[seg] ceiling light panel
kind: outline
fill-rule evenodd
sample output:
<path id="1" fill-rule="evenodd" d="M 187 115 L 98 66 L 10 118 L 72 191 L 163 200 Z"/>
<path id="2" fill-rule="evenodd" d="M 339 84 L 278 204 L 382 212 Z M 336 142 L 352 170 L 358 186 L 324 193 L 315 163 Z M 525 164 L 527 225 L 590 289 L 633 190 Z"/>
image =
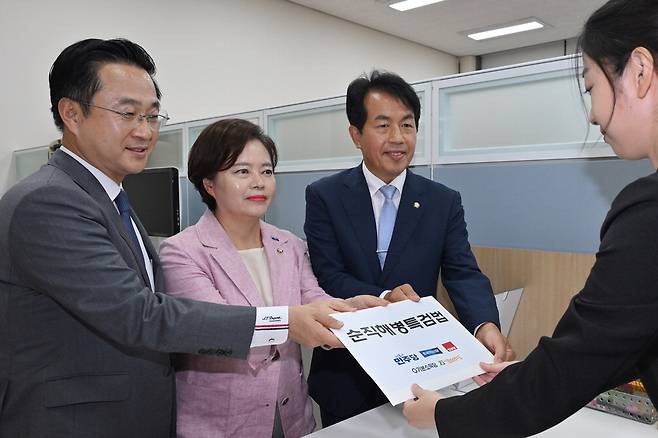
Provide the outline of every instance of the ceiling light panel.
<path id="1" fill-rule="evenodd" d="M 529 21 L 512 25 L 500 27 L 468 34 L 467 36 L 472 39 L 478 41 L 527 31 L 540 29 L 545 27 L 545 25 L 537 20 Z"/>
<path id="2" fill-rule="evenodd" d="M 417 8 L 440 2 L 445 0 L 407 0 L 403 1 L 399 1 L 388 6 L 399 11 L 406 11 Z"/>

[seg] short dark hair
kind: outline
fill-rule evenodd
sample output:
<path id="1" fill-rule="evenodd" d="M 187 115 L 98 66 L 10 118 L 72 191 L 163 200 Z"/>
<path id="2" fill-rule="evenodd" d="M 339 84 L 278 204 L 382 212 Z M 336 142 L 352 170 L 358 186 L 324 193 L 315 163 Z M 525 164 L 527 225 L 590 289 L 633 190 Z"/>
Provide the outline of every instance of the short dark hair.
<path id="1" fill-rule="evenodd" d="M 655 0 L 610 0 L 591 15 L 585 24 L 578 41 L 578 48 L 596 63 L 603 71 L 611 82 L 622 74 L 634 49 L 638 47 L 643 47 L 652 52 L 655 61 L 654 65 L 658 70 L 658 60 L 656 56 L 658 52 L 658 5 Z"/>
<path id="2" fill-rule="evenodd" d="M 84 116 L 88 115 L 90 108 L 84 102 L 91 102 L 93 97 L 100 89 L 102 85 L 98 76 L 99 69 L 109 63 L 115 63 L 131 65 L 142 68 L 151 76 L 156 92 L 157 99 L 161 99 L 161 92 L 154 78 L 156 68 L 153 60 L 143 47 L 126 39 L 112 39 L 108 40 L 94 39 L 86 39 L 75 43 L 63 50 L 52 65 L 49 76 L 51 108 L 55 124 L 59 130 L 63 132 L 64 124 L 58 110 L 58 103 L 63 98 L 68 98 L 81 103 Z"/>
<path id="3" fill-rule="evenodd" d="M 347 90 L 346 103 L 346 110 L 348 119 L 351 125 L 354 126 L 361 132 L 368 117 L 367 111 L 365 107 L 365 99 L 370 91 L 375 91 L 382 92 L 398 99 L 400 102 L 413 111 L 417 131 L 419 122 L 421 109 L 420 105 L 420 101 L 413 87 L 396 74 L 389 72 L 381 72 L 377 70 L 373 70 L 370 75 L 364 74 L 350 83 Z"/>
<path id="4" fill-rule="evenodd" d="M 195 187 L 210 210 L 215 211 L 217 205 L 215 199 L 206 192 L 203 183 L 204 178 L 213 179 L 217 172 L 226 170 L 233 166 L 249 141 L 258 140 L 264 145 L 270 157 L 273 168 L 277 165 L 278 156 L 274 141 L 264 133 L 261 127 L 243 119 L 224 119 L 211 124 L 203 130 L 191 148 L 188 159 L 188 178 Z"/>

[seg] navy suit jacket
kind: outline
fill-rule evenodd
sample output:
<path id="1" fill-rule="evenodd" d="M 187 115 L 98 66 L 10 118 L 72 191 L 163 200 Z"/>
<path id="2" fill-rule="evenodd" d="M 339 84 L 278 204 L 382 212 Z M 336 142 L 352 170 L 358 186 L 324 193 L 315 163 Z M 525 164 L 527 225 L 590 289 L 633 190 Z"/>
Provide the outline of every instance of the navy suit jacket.
<path id="1" fill-rule="evenodd" d="M 459 193 L 443 185 L 408 171 L 402 193 L 392 237 L 383 270 L 376 255 L 377 235 L 371 198 L 361 166 L 319 180 L 306 188 L 306 219 L 304 227 L 314 272 L 322 289 L 335 297 L 346 298 L 361 294 L 379 295 L 384 291 L 408 282 L 420 296 L 436 296 L 437 284 L 439 273 L 462 323 L 471 333 L 480 323 L 493 322 L 499 326 L 498 314 L 489 280 L 479 269 L 470 247 Z M 331 350 L 315 349 L 309 379 L 310 394 L 323 409 L 338 417 L 352 416 L 385 402 L 385 398 L 374 383 L 346 350 Z"/>

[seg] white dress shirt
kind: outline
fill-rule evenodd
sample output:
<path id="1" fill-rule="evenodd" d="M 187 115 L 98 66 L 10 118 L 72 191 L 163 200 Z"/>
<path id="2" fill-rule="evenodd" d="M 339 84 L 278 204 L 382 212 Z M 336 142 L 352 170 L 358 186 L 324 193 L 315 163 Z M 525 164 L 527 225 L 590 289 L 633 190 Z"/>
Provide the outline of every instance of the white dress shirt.
<path id="1" fill-rule="evenodd" d="M 118 213 L 119 213 L 118 209 L 114 201 L 122 189 L 122 186 L 117 183 L 97 168 L 85 160 L 62 145 L 60 149 L 73 158 L 87 169 L 99 182 L 109 197 Z M 155 291 L 154 284 L 154 277 L 152 260 L 150 259 L 145 247 L 142 237 L 132 218 L 130 219 L 135 233 L 138 239 L 149 280 L 151 291 Z"/>
<path id="2" fill-rule="evenodd" d="M 372 173 L 367 167 L 364 162 L 362 166 L 363 173 L 370 193 L 375 221 L 376 229 L 379 230 L 379 219 L 385 200 L 385 196 L 379 189 L 387 184 Z M 388 184 L 397 188 L 392 199 L 396 209 L 399 207 L 401 195 L 406 178 L 407 169 L 405 170 Z"/>

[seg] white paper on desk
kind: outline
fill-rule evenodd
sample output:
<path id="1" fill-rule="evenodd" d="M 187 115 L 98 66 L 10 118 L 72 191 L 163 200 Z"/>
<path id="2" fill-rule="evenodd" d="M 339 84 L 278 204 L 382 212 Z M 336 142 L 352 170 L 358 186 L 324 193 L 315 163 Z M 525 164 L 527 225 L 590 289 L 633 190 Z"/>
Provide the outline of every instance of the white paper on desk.
<path id="1" fill-rule="evenodd" d="M 436 390 L 482 373 L 479 362 L 493 362 L 492 354 L 474 337 L 444 308 L 432 297 L 424 297 L 417 303 L 408 300 L 381 307 L 371 308 L 349 313 L 340 313 L 331 315 L 345 324 L 340 330 L 332 330 L 369 375 L 377 384 L 392 404 L 396 405 L 413 397 L 410 388 L 414 382 L 427 389 Z"/>

